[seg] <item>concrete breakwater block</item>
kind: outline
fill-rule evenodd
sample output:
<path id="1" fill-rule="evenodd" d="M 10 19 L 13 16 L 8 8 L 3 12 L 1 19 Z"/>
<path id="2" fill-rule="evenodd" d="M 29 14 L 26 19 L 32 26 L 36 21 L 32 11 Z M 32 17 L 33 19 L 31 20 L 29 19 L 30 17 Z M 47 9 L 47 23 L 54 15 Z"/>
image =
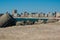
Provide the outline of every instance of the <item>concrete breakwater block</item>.
<path id="1" fill-rule="evenodd" d="M 5 14 L 1 16 L 0 19 L 0 27 L 5 27 L 15 25 L 15 19 L 9 14 Z"/>

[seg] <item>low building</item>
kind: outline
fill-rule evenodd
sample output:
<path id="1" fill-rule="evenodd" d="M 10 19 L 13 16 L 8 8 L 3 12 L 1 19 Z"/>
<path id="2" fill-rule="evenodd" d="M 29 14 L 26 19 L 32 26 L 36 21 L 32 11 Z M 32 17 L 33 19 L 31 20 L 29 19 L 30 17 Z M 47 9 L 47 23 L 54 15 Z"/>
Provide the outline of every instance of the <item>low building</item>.
<path id="1" fill-rule="evenodd" d="M 60 13 L 58 11 L 56 14 L 56 17 L 60 18 Z"/>

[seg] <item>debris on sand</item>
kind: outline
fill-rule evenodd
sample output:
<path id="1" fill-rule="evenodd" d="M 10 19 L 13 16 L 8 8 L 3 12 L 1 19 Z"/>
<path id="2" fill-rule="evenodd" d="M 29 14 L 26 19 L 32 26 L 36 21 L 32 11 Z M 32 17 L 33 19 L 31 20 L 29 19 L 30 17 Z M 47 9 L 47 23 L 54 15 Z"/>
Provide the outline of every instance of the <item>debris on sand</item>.
<path id="1" fill-rule="evenodd" d="M 15 19 L 9 14 L 5 14 L 1 16 L 0 19 L 0 27 L 5 27 L 15 25 Z"/>

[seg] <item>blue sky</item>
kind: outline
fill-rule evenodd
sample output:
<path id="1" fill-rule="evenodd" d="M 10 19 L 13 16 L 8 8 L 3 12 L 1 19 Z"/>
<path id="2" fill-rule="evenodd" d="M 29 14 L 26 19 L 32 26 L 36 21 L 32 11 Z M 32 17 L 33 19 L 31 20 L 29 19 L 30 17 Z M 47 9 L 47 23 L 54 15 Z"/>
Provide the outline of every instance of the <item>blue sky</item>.
<path id="1" fill-rule="evenodd" d="M 13 11 L 11 10 L 17 9 L 18 11 L 18 13 L 20 13 L 25 11 L 30 12 L 43 12 L 47 13 L 48 12 L 54 12 L 55 11 L 60 12 L 60 0 L 0 0 L 0 13 L 5 13 L 7 11 L 11 13 Z"/>

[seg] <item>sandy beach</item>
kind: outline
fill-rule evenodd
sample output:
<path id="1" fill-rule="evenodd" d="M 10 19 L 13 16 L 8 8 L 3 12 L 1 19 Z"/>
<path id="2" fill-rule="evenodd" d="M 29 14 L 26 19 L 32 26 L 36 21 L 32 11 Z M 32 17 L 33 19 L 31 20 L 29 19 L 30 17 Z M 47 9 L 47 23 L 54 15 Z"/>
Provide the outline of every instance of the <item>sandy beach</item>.
<path id="1" fill-rule="evenodd" d="M 3 28 L 0 28 L 0 40 L 60 40 L 60 24 L 33 24 L 35 25 L 30 25 L 20 26 L 16 26 Z"/>

